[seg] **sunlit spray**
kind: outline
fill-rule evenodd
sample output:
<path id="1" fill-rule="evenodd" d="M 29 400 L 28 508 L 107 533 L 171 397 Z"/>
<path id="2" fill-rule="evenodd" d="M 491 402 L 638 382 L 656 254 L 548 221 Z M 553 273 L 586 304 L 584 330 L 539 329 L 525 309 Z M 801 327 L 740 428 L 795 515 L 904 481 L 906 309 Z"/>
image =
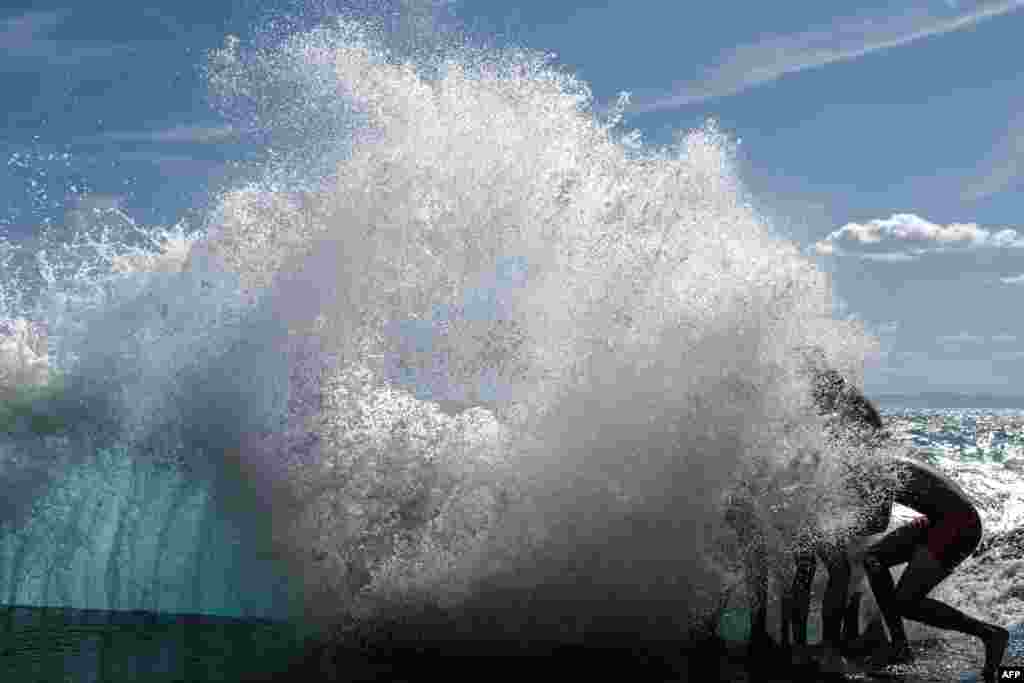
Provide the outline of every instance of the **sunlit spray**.
<path id="1" fill-rule="evenodd" d="M 540 633 L 575 638 L 625 631 L 675 638 L 717 608 L 733 580 L 738 553 L 722 511 L 728 493 L 747 488 L 756 521 L 783 563 L 801 534 L 843 532 L 842 473 L 810 400 L 810 382 L 795 349 L 817 346 L 829 364 L 860 384 L 862 358 L 874 345 L 857 321 L 835 319 L 829 280 L 790 243 L 778 237 L 748 204 L 735 171 L 736 145 L 712 122 L 658 149 L 622 125 L 626 96 L 606 115 L 597 115 L 588 86 L 540 53 L 450 46 L 405 56 L 387 51 L 383 33 L 365 23 L 343 20 L 254 47 L 232 37 L 208 59 L 211 90 L 226 113 L 245 111 L 247 129 L 287 133 L 304 152 L 274 154 L 253 180 L 221 194 L 202 233 L 165 231 L 141 252 L 101 239 L 95 256 L 105 269 L 87 272 L 73 291 L 55 278 L 34 314 L 50 323 L 50 361 L 86 397 L 102 396 L 129 458 L 160 457 L 188 477 L 212 482 L 217 514 L 233 520 L 241 542 L 287 570 L 289 613 L 315 621 L 367 620 L 403 605 L 431 605 L 468 613 L 498 605 Z M 822 465 L 808 472 L 789 466 L 809 449 L 823 453 Z"/>

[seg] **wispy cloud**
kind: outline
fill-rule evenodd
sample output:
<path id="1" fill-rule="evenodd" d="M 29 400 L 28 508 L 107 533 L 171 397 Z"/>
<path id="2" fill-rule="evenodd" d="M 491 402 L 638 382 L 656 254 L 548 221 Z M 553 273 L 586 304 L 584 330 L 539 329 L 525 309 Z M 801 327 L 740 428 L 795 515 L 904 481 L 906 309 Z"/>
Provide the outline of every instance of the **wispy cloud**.
<path id="1" fill-rule="evenodd" d="M 946 225 L 936 224 L 914 214 L 895 214 L 886 219 L 874 219 L 864 223 L 849 222 L 812 246 L 813 251 L 822 256 L 852 255 L 866 260 L 885 261 L 907 261 L 916 259 L 926 254 L 969 249 L 992 248 L 999 249 L 1024 248 L 1024 234 L 1015 229 L 1007 228 L 996 230 L 982 228 L 975 223 L 953 223 Z"/>
<path id="2" fill-rule="evenodd" d="M 888 321 L 888 322 L 881 324 L 878 328 L 879 333 L 884 334 L 891 334 L 897 332 L 902 326 L 899 321 Z"/>
<path id="3" fill-rule="evenodd" d="M 1018 274 L 1020 275 L 1013 276 L 1001 277 L 1000 281 L 1005 284 L 1018 285 L 1024 285 L 1024 274 Z"/>
<path id="4" fill-rule="evenodd" d="M 1004 135 L 995 145 L 991 154 L 981 164 L 982 172 L 969 182 L 963 191 L 962 198 L 969 201 L 981 199 L 1015 187 L 1024 174 L 1024 112 L 1020 112 L 1012 118 Z"/>
<path id="5" fill-rule="evenodd" d="M 961 352 L 967 347 L 971 347 L 985 357 L 995 360 L 1015 360 L 1024 359 L 1024 352 L 1017 350 L 1005 350 L 1005 346 L 1001 349 L 997 346 L 1015 343 L 1017 339 L 1016 335 L 999 334 L 988 337 L 973 334 L 962 331 L 955 335 L 941 336 L 936 338 L 936 342 L 944 352 L 951 353 Z M 993 349 L 989 344 L 998 345 Z"/>
<path id="6" fill-rule="evenodd" d="M 961 332 L 955 335 L 939 336 L 936 341 L 940 344 L 945 345 L 954 345 L 958 346 L 966 344 L 975 344 L 982 343 L 985 341 L 984 337 L 977 336 L 966 332 Z"/>
<path id="7" fill-rule="evenodd" d="M 918 255 L 914 255 L 903 252 L 883 252 L 877 253 L 862 254 L 861 257 L 865 260 L 893 263 L 908 262 L 916 259 Z"/>
<path id="8" fill-rule="evenodd" d="M 142 15 L 157 23 L 161 26 L 173 36 L 177 38 L 188 35 L 188 29 L 179 21 L 173 16 L 164 11 L 150 7 L 139 9 Z"/>
<path id="9" fill-rule="evenodd" d="M 681 84 L 670 94 L 637 103 L 631 110 L 641 112 L 674 108 L 740 92 L 749 88 L 776 80 L 783 76 L 833 63 L 852 60 L 873 52 L 909 44 L 920 39 L 943 34 L 969 27 L 985 19 L 1007 14 L 1024 6 L 1024 0 L 998 0 L 986 2 L 963 2 L 943 10 L 936 6 L 901 9 L 898 14 L 868 17 L 845 17 L 829 26 L 794 34 L 772 36 L 760 42 L 739 46 L 727 54 L 723 60 L 706 71 L 702 78 Z"/>
<path id="10" fill-rule="evenodd" d="M 145 131 L 130 131 L 112 132 L 80 140 L 80 142 L 106 142 L 190 144 L 218 143 L 235 137 L 240 133 L 237 129 L 229 125 L 179 125 L 169 128 Z"/>
<path id="11" fill-rule="evenodd" d="M 942 357 L 930 352 L 906 352 L 875 370 L 892 387 L 899 387 L 907 393 L 917 393 L 922 387 L 922 378 L 928 378 L 925 384 L 928 391 L 977 392 L 1005 392 L 1007 385 L 1007 370 L 993 368 L 993 358 L 988 354 L 978 357 Z"/>
<path id="12" fill-rule="evenodd" d="M 66 10 L 30 12 L 0 21 L 0 67 L 9 59 L 28 59 L 47 62 L 51 66 L 77 66 L 84 60 L 122 55 L 132 50 L 131 46 L 120 44 L 96 44 L 58 39 L 53 34 L 70 16 L 71 11 Z"/>
<path id="13" fill-rule="evenodd" d="M 152 165 L 160 167 L 166 172 L 202 172 L 224 166 L 224 161 L 207 159 L 200 157 L 181 154 L 167 154 L 154 151 L 130 151 L 117 154 L 118 161 Z"/>

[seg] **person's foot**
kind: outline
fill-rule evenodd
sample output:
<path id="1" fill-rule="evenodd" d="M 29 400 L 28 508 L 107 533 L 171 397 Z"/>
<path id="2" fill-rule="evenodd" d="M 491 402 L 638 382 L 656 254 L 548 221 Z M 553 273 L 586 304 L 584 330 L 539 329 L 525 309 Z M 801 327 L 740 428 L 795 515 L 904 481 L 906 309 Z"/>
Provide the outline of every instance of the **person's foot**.
<path id="1" fill-rule="evenodd" d="M 793 667 L 800 668 L 805 668 L 809 666 L 813 663 L 814 659 L 811 653 L 810 648 L 806 645 L 794 645 L 791 650 L 790 655 L 790 660 Z"/>
<path id="2" fill-rule="evenodd" d="M 848 658 L 861 658 L 869 655 L 880 648 L 888 647 L 888 639 L 881 621 L 876 619 L 870 622 L 866 630 L 857 637 L 844 643 L 843 654 Z"/>
<path id="3" fill-rule="evenodd" d="M 896 665 L 909 664 L 913 662 L 914 658 L 908 643 L 893 643 L 873 653 L 871 657 L 871 661 L 873 665 L 883 667 Z"/>
<path id="4" fill-rule="evenodd" d="M 774 655 L 778 649 L 778 646 L 772 638 L 766 634 L 757 634 L 748 642 L 748 654 L 753 657 L 765 657 Z"/>
<path id="5" fill-rule="evenodd" d="M 992 626 L 989 636 L 985 638 L 985 653 L 986 655 L 985 666 L 983 670 L 983 678 L 986 683 L 990 681 L 995 681 L 996 670 L 1001 663 L 1009 640 L 1009 632 L 1004 628 L 997 626 Z"/>
<path id="6" fill-rule="evenodd" d="M 847 672 L 847 664 L 845 659 L 836 647 L 826 646 L 823 651 L 818 663 L 821 671 L 824 673 L 833 673 L 842 674 Z"/>

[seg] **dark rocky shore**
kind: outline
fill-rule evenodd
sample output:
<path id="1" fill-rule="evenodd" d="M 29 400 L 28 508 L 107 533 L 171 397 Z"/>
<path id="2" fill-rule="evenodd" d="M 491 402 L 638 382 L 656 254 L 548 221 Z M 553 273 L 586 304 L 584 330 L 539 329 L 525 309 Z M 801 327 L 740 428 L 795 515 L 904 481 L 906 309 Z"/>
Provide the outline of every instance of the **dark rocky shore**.
<path id="1" fill-rule="evenodd" d="M 918 628 L 911 644 L 917 660 L 911 665 L 879 670 L 853 659 L 847 674 L 828 674 L 810 665 L 795 667 L 789 654 L 776 647 L 751 654 L 744 643 L 732 643 L 710 636 L 682 639 L 668 627 L 662 633 L 647 624 L 621 630 L 618 636 L 607 635 L 574 642 L 560 640 L 557 634 L 525 622 L 521 611 L 485 607 L 456 614 L 436 611 L 404 615 L 336 633 L 333 640 L 313 645 L 291 673 L 300 673 L 309 680 L 337 681 L 412 680 L 435 674 L 450 680 L 474 680 L 497 673 L 520 676 L 546 676 L 555 670 L 572 671 L 574 676 L 621 676 L 631 681 L 721 681 L 779 683 L 786 681 L 844 681 L 930 683 L 969 681 L 982 669 L 984 653 L 980 643 L 971 637 Z M 990 536 L 948 582 L 969 592 L 974 584 L 995 585 L 1024 560 L 1024 528 Z M 1014 623 L 999 620 L 1013 634 L 1003 665 L 1024 665 L 1024 609 Z M 559 610 L 549 602 L 540 621 L 551 623 L 551 614 Z M 999 594 L 992 599 L 1005 604 L 1006 596 Z M 979 613 L 968 604 L 960 608 Z M 567 615 L 573 608 L 564 605 Z M 1018 597 L 1024 601 L 1024 588 Z"/>
<path id="2" fill-rule="evenodd" d="M 785 681 L 900 681 L 907 683 L 966 681 L 983 666 L 981 644 L 966 636 L 919 630 L 911 645 L 918 659 L 914 666 L 888 671 L 857 670 L 843 677 L 793 665 L 790 657 L 777 648 L 750 654 L 744 643 L 731 643 L 709 636 L 684 638 L 665 606 L 582 605 L 560 602 L 558 589 L 539 589 L 526 596 L 510 592 L 498 593 L 457 610 L 399 609 L 371 622 L 335 628 L 328 637 L 305 639 L 285 623 L 203 616 L 29 607 L 0 608 L 0 680 L 48 683 L 61 680 L 113 683 L 130 680 L 163 681 L 373 681 L 402 682 L 438 676 L 449 682 L 499 677 L 547 677 L 556 671 L 569 671 L 574 677 L 621 678 L 634 682 L 720 681 L 781 683 Z M 989 600 L 1022 616 L 1011 601 L 1024 599 L 1021 581 L 1007 581 L 1006 575 L 1024 566 L 1024 528 L 990 536 L 948 581 L 966 595 L 984 586 L 1000 585 Z M 1004 664 L 1024 665 L 1024 624 L 1016 624 Z M 586 637 L 567 635 L 581 632 L 581 623 L 598 624 Z M 978 609 L 962 608 L 983 615 L 985 606 L 979 602 Z M 612 620 L 603 616 L 612 610 L 618 614 Z"/>

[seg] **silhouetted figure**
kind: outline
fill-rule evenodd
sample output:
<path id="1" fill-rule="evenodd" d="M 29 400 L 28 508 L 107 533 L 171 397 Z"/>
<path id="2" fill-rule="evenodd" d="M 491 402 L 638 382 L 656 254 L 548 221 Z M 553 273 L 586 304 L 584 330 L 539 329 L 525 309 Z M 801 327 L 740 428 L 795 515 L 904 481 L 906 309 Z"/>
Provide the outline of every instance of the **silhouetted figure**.
<path id="1" fill-rule="evenodd" d="M 792 585 L 782 596 L 781 642 L 783 646 L 807 644 L 807 626 L 811 588 L 819 556 L 830 573 L 823 608 L 823 638 L 837 653 L 843 642 L 857 637 L 859 596 L 855 596 L 853 605 L 849 599 L 849 586 L 852 569 L 847 548 L 838 540 L 808 539 L 795 556 L 796 570 Z M 871 402 L 839 373 L 825 364 L 824 354 L 818 349 L 799 349 L 803 355 L 804 369 L 811 377 L 811 397 L 820 416 L 832 416 L 827 425 L 831 440 L 852 439 L 862 444 L 881 443 L 887 436 L 881 416 Z M 751 502 L 758 493 L 740 488 L 728 502 L 726 518 L 743 547 L 747 586 L 752 609 L 750 652 L 758 658 L 775 644 L 767 632 L 767 611 L 769 576 L 765 538 Z M 883 532 L 888 524 L 888 511 L 876 508 L 865 511 L 862 527 L 853 535 L 868 535 Z M 820 463 L 821 453 L 811 453 L 811 465 L 815 467 Z M 794 462 L 794 468 L 805 466 L 808 462 Z"/>
<path id="2" fill-rule="evenodd" d="M 856 592 L 851 598 L 849 591 L 852 570 L 848 547 L 837 539 L 822 538 L 809 541 L 795 556 L 796 570 L 789 597 L 784 602 L 783 644 L 788 645 L 790 636 L 797 647 L 807 645 L 807 624 L 810 608 L 810 594 L 819 556 L 827 569 L 829 576 L 822 607 L 823 640 L 829 648 L 829 656 L 836 659 L 844 644 L 858 636 L 860 595 Z M 832 416 L 829 427 L 833 440 L 855 438 L 864 444 L 877 443 L 886 438 L 883 421 L 876 408 L 852 385 L 835 370 L 824 366 L 820 356 L 812 353 L 807 368 L 812 374 L 812 397 L 819 414 Z M 877 508 L 866 511 L 861 527 L 852 531 L 852 536 L 866 536 L 883 532 L 888 524 L 888 512 Z M 865 490 L 863 497 L 868 506 L 868 497 Z M 784 629 L 788 625 L 792 630 L 791 634 Z"/>
<path id="3" fill-rule="evenodd" d="M 897 458 L 901 484 L 894 490 L 893 501 L 920 512 L 922 516 L 892 531 L 867 549 L 864 561 L 870 584 L 892 639 L 889 650 L 879 660 L 891 663 L 907 662 L 912 659 L 903 622 L 907 618 L 941 629 L 952 630 L 978 637 L 984 642 L 986 657 L 983 678 L 988 683 L 993 681 L 1010 637 L 1006 629 L 974 619 L 954 608 L 927 596 L 932 589 L 947 577 L 981 543 L 982 525 L 977 509 L 963 490 L 952 480 L 934 468 L 916 461 Z M 902 563 L 908 563 L 898 585 L 894 584 L 889 568 Z"/>

